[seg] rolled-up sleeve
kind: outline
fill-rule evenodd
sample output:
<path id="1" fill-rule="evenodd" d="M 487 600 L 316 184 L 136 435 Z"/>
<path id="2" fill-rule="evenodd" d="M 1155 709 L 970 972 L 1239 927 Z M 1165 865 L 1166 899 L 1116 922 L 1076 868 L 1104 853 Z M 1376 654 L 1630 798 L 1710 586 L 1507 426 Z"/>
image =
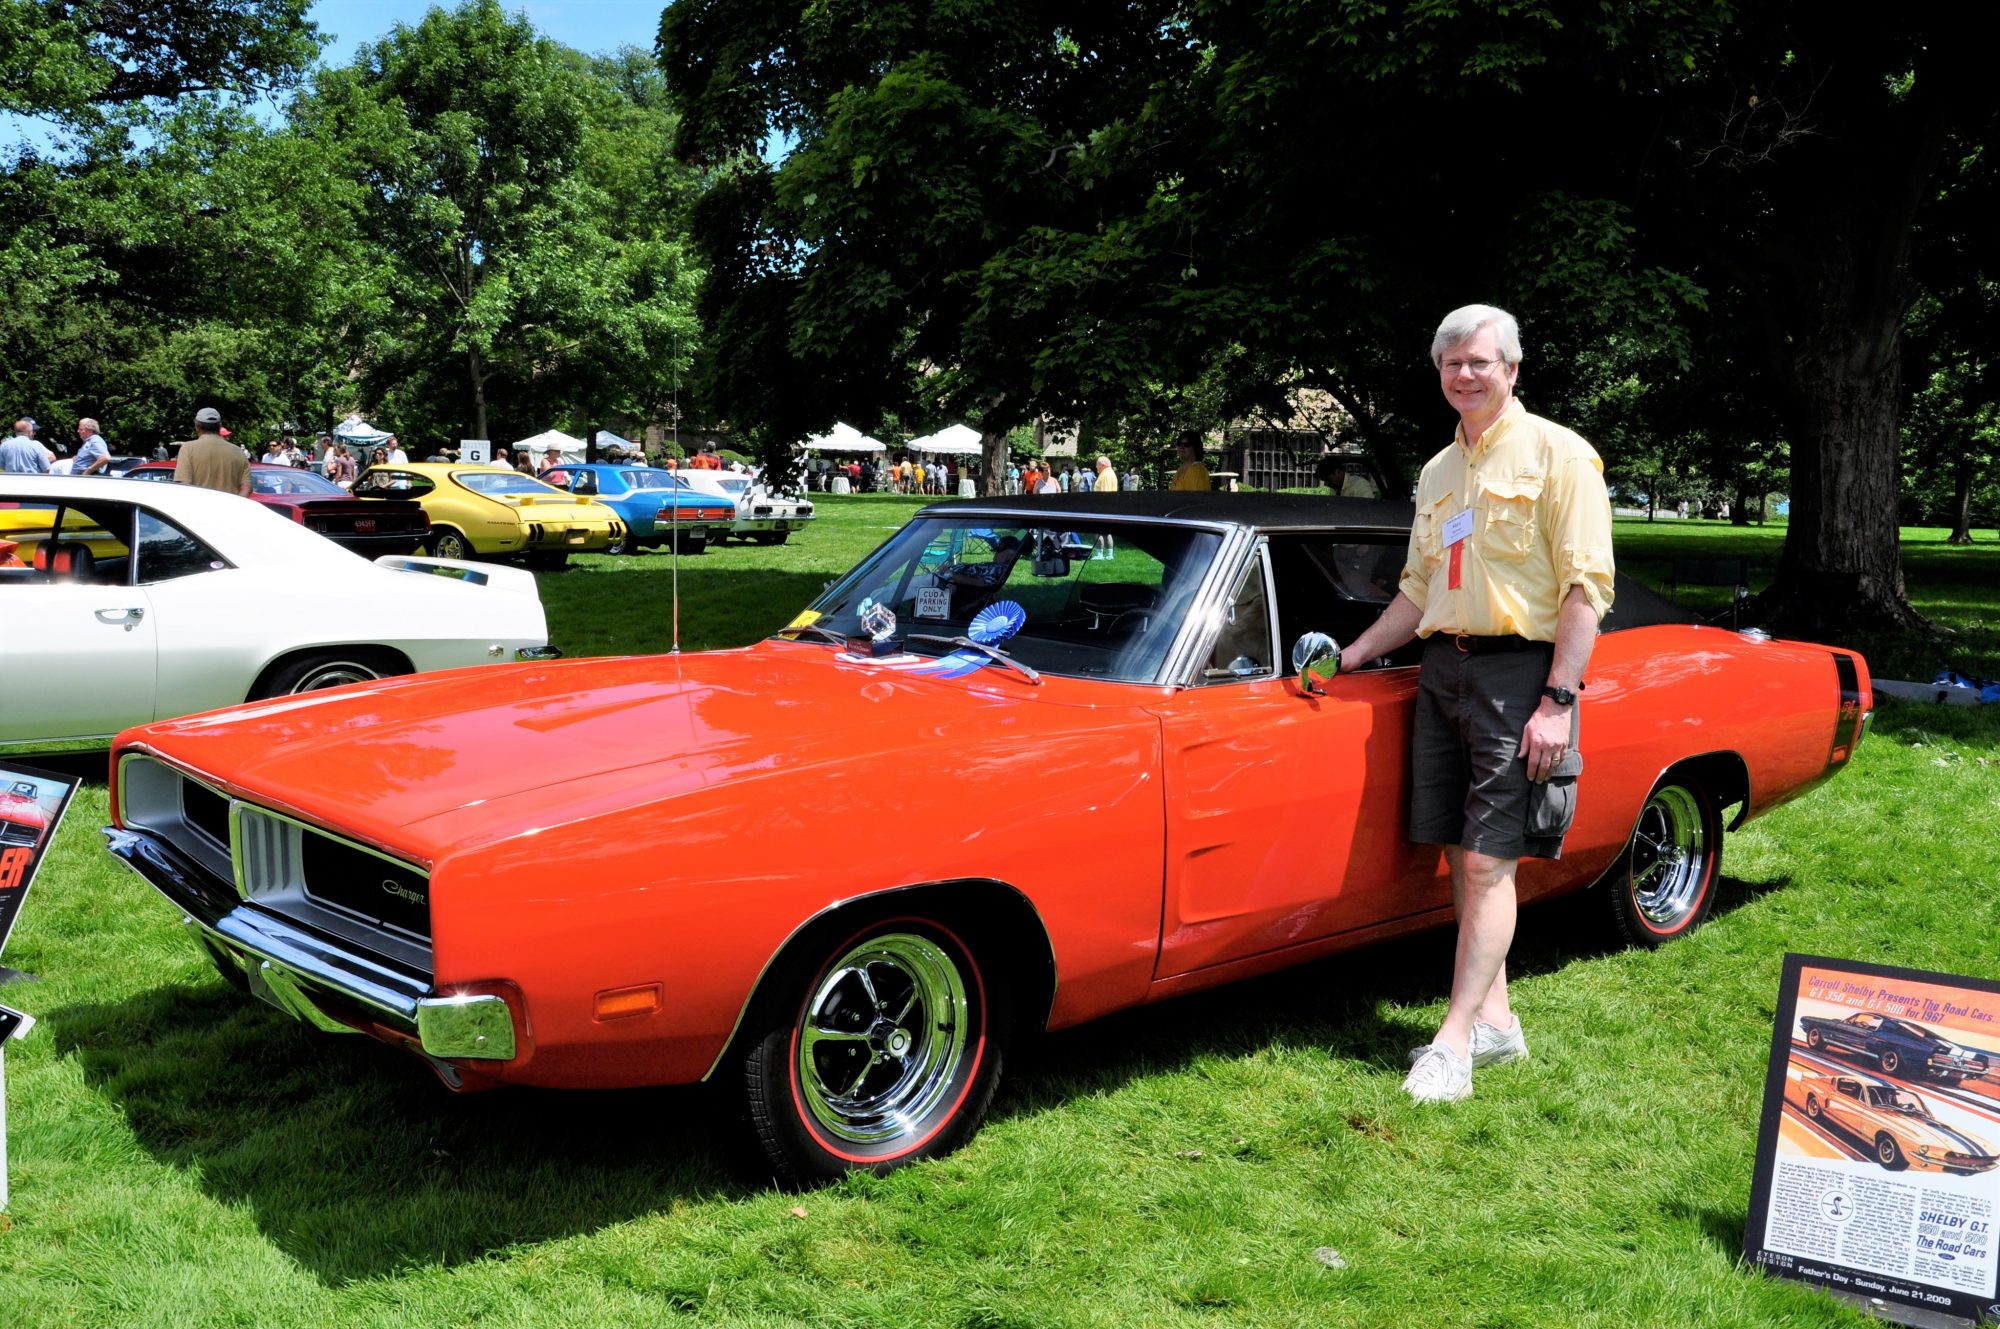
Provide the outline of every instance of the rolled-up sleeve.
<path id="1" fill-rule="evenodd" d="M 1413 528 L 1406 555 L 1406 561 L 1399 579 L 1399 589 L 1420 611 L 1427 607 L 1428 589 L 1428 579 L 1425 570 L 1424 560 L 1419 544 L 1420 532 Z"/>
<path id="2" fill-rule="evenodd" d="M 1544 498 L 1550 518 L 1550 545 L 1557 582 L 1557 603 L 1566 597 L 1571 586 L 1582 586 L 1600 622 L 1611 607 L 1615 595 L 1611 508 L 1600 459 L 1593 455 L 1569 457 L 1556 468 Z"/>

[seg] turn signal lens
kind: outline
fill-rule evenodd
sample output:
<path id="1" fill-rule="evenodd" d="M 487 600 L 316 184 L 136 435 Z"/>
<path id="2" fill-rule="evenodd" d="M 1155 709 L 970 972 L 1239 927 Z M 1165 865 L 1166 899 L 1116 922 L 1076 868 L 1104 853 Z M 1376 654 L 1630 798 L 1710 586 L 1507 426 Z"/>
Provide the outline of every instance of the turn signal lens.
<path id="1" fill-rule="evenodd" d="M 652 1014 L 660 1008 L 662 993 L 660 985 L 656 983 L 645 985 L 599 991 L 594 998 L 594 1017 L 600 1020 Z"/>

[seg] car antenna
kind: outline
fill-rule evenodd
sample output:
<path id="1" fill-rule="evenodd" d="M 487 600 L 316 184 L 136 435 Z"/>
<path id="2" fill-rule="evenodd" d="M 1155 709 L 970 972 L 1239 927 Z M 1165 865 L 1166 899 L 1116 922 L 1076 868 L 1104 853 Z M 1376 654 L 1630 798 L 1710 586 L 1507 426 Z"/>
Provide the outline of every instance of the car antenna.
<path id="1" fill-rule="evenodd" d="M 680 654 L 678 621 L 678 550 L 681 527 L 680 480 L 677 469 L 674 475 L 675 489 L 673 496 L 674 515 L 670 538 L 671 563 L 672 567 L 671 615 L 672 621 L 670 654 Z M 679 339 L 676 333 L 674 341 L 672 392 L 670 410 L 673 448 L 676 455 L 680 453 L 678 438 L 678 377 Z"/>

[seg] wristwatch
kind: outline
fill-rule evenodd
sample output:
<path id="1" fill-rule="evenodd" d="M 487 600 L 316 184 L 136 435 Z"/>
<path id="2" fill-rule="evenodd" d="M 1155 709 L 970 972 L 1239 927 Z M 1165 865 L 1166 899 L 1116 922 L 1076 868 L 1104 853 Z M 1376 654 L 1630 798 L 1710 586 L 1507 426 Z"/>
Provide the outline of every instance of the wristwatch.
<path id="1" fill-rule="evenodd" d="M 1576 693 L 1568 688 L 1552 686 L 1545 686 L 1542 690 L 1542 695 L 1555 701 L 1558 705 L 1566 707 L 1574 705 L 1576 698 Z"/>

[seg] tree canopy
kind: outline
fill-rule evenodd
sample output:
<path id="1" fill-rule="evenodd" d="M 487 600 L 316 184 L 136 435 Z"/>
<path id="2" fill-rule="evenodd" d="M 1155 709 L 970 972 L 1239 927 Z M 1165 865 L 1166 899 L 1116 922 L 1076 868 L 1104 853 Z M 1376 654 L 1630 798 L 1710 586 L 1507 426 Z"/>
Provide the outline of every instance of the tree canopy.
<path id="1" fill-rule="evenodd" d="M 1955 185 L 1940 168 L 1947 144 L 1982 144 L 1993 120 L 1958 19 L 1911 8 L 1847 26 L 1802 3 L 1739 6 L 1706 0 L 1523 6 L 1468 0 L 1396 8 L 1211 0 L 1088 10 L 983 2 L 802 6 L 782 0 L 678 0 L 664 14 L 660 50 L 683 114 L 680 152 L 719 175 L 696 228 L 711 275 L 703 311 L 733 349 L 715 364 L 716 396 L 738 420 L 783 442 L 842 414 L 943 405 L 1000 427 L 1036 412 L 1073 420 L 1140 411 L 1168 390 L 1222 375 L 1225 401 L 1245 411 L 1283 385 L 1316 386 L 1340 403 L 1393 487 L 1448 438 L 1451 422 L 1422 354 L 1440 314 L 1475 299 L 1513 308 L 1526 330 L 1522 393 L 1532 408 L 1594 428 L 1612 464 L 1656 465 L 1666 441 L 1695 434 L 1726 477 L 1732 452 L 1761 455 L 1789 443 L 1795 515 L 1771 608 L 1793 626 L 1835 634 L 1860 621 L 1906 621 L 1893 522 L 1901 335 L 1921 218 Z M 790 150 L 774 164 L 761 149 L 776 134 Z"/>

